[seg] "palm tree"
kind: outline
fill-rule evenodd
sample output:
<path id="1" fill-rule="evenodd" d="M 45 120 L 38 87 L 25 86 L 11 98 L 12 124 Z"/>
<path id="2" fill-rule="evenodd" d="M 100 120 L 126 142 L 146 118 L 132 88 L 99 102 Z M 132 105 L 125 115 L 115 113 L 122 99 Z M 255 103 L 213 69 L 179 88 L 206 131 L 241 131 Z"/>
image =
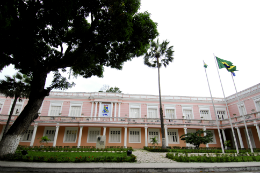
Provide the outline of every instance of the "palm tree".
<path id="1" fill-rule="evenodd" d="M 17 72 L 13 77 L 7 76 L 4 77 L 7 79 L 3 80 L 0 80 L 0 93 L 4 94 L 7 97 L 14 98 L 14 99 L 9 116 L 7 122 L 6 126 L 4 130 L 3 136 L 6 134 L 15 106 L 18 99 L 21 100 L 21 98 L 27 98 L 29 97 L 30 85 L 31 79 L 27 76 Z"/>
<path id="2" fill-rule="evenodd" d="M 173 61 L 173 46 L 168 47 L 169 42 L 166 40 L 161 43 L 160 45 L 159 40 L 158 38 L 157 41 L 157 42 L 152 41 L 150 45 L 150 47 L 144 58 L 144 64 L 148 66 L 149 67 L 157 67 L 158 69 L 158 77 L 159 93 L 160 111 L 161 130 L 162 136 L 162 148 L 166 148 L 166 144 L 164 126 L 163 115 L 161 99 L 160 79 L 160 68 L 162 64 L 165 67 L 170 64 L 169 63 Z M 159 62 L 159 59 L 161 59 L 161 62 Z"/>

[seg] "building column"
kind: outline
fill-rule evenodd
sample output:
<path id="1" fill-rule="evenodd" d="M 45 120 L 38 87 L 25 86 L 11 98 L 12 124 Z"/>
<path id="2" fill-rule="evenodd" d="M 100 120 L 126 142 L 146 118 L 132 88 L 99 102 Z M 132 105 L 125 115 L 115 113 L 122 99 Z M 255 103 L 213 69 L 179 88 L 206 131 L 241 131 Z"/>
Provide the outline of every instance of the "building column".
<path id="1" fill-rule="evenodd" d="M 257 132 L 259 140 L 260 142 L 260 132 L 259 125 L 258 124 L 254 124 L 256 127 Z"/>
<path id="2" fill-rule="evenodd" d="M 185 134 L 187 134 L 187 129 L 185 124 L 184 133 Z M 186 145 L 187 147 L 187 142 Z"/>
<path id="3" fill-rule="evenodd" d="M 165 127 L 165 134 L 166 146 L 168 146 L 168 139 L 167 126 L 165 125 L 164 129 Z"/>
<path id="4" fill-rule="evenodd" d="M 206 131 L 206 127 L 204 125 L 203 130 Z M 208 149 L 209 146 L 207 142 L 206 146 Z M 206 136 L 206 132 L 204 132 L 204 136 Z"/>
<path id="5" fill-rule="evenodd" d="M 53 146 L 54 148 L 56 145 L 56 143 L 58 135 L 59 127 L 59 123 L 57 123 L 56 128 L 54 139 Z"/>
<path id="6" fill-rule="evenodd" d="M 95 102 L 95 112 L 93 117 L 95 118 L 92 120 L 96 120 L 97 110 L 97 106 L 98 102 Z"/>
<path id="7" fill-rule="evenodd" d="M 117 103 L 115 101 L 115 105 L 114 116 L 114 121 L 116 121 L 116 113 Z"/>
<path id="8" fill-rule="evenodd" d="M 79 136 L 78 139 L 78 143 L 77 147 L 79 148 L 81 146 L 81 142 L 82 134 L 83 126 L 80 126 Z"/>
<path id="9" fill-rule="evenodd" d="M 225 130 L 224 129 L 220 129 L 222 130 L 223 140 L 224 138 L 224 144 L 226 141 Z M 225 146 L 225 149 L 227 149 L 227 146 Z"/>
<path id="10" fill-rule="evenodd" d="M 94 102 L 92 102 L 91 110 L 90 119 L 91 120 L 92 120 L 93 114 Z"/>
<path id="11" fill-rule="evenodd" d="M 99 110 L 97 114 L 98 120 L 100 120 L 100 116 L 102 112 L 102 107 L 101 106 L 102 102 L 99 102 Z"/>
<path id="12" fill-rule="evenodd" d="M 148 144 L 148 139 L 147 141 L 148 138 L 147 133 L 148 135 L 147 131 L 148 127 L 145 127 L 145 145 L 147 148 Z"/>
<path id="13" fill-rule="evenodd" d="M 241 135 L 239 128 L 240 127 L 236 127 L 239 139 L 241 149 L 242 148 L 244 148 L 244 147 Z"/>
<path id="14" fill-rule="evenodd" d="M 120 116 L 120 107 L 121 103 L 117 103 L 119 104 L 118 107 L 118 119 Z"/>
<path id="15" fill-rule="evenodd" d="M 113 102 L 111 102 L 111 115 L 110 113 L 111 117 L 113 116 Z M 110 121 L 112 121 L 112 118 L 111 119 L 110 117 Z"/>
<path id="16" fill-rule="evenodd" d="M 106 127 L 104 125 L 103 130 L 103 136 L 107 135 L 106 134 Z"/>
<path id="17" fill-rule="evenodd" d="M 35 123 L 33 132 L 30 144 L 30 146 L 33 146 L 35 139 L 36 134 L 38 125 L 38 123 Z"/>
<path id="18" fill-rule="evenodd" d="M 124 141 L 124 147 L 127 148 L 127 127 L 123 127 L 125 128 Z"/>

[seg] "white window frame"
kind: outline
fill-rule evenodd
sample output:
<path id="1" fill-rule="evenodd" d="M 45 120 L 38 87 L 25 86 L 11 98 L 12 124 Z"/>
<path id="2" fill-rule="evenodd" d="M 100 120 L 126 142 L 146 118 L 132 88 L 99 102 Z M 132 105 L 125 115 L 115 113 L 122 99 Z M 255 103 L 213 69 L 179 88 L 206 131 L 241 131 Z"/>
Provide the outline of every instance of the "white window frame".
<path id="1" fill-rule="evenodd" d="M 220 107 L 215 109 L 216 111 L 215 113 L 217 118 L 220 120 L 221 120 L 223 119 L 219 119 L 218 116 L 217 111 L 221 111 L 225 111 L 224 119 L 228 118 L 227 117 L 227 112 L 226 107 Z"/>
<path id="2" fill-rule="evenodd" d="M 207 144 L 217 144 L 216 140 L 215 131 L 216 130 L 208 130 L 208 129 L 205 131 L 211 131 L 213 135 L 212 138 L 213 136 L 213 142 Z"/>
<path id="3" fill-rule="evenodd" d="M 20 113 L 21 113 L 23 109 L 24 101 L 26 99 L 22 99 L 21 103 L 18 98 L 15 106 L 20 105 L 21 105 L 21 109 L 19 110 L 19 114 L 16 114 L 16 111 L 14 107 L 13 114 L 14 115 L 20 115 Z M 14 103 L 14 98 L 13 100 L 12 98 L 11 103 L 9 110 L 9 114 L 10 112 L 12 107 L 13 101 Z"/>
<path id="4" fill-rule="evenodd" d="M 172 119 L 177 119 L 176 112 L 176 106 L 174 105 L 164 105 L 165 113 L 165 118 L 167 119 L 171 119 L 167 117 L 166 111 L 169 110 L 174 110 L 174 118 Z"/>
<path id="5" fill-rule="evenodd" d="M 26 133 L 24 133 L 22 137 L 20 142 L 31 142 L 31 140 L 23 140 L 24 136 L 28 134 Z M 32 139 L 34 128 L 35 127 L 31 126 L 25 131 L 30 130 L 32 130 L 31 139 Z"/>
<path id="6" fill-rule="evenodd" d="M 179 144 L 179 138 L 178 129 L 167 129 L 167 133 L 172 132 L 176 132 L 176 134 L 177 142 L 169 142 L 170 140 L 169 139 L 169 135 L 167 134 L 168 139 L 168 143 L 171 144 Z"/>
<path id="7" fill-rule="evenodd" d="M 122 129 L 120 128 L 109 128 L 109 143 L 121 143 L 122 133 Z M 120 131 L 120 142 L 112 142 L 111 139 L 111 131 Z"/>
<path id="8" fill-rule="evenodd" d="M 260 96 L 256 96 L 258 97 L 253 98 L 256 110 L 256 112 L 259 112 L 260 110 L 260 103 L 258 107 L 256 102 L 260 102 Z"/>
<path id="9" fill-rule="evenodd" d="M 151 138 L 149 133 L 150 131 L 154 132 L 158 132 L 158 138 L 157 139 L 158 143 L 161 143 L 160 138 L 160 129 L 148 128 L 148 143 L 151 143 L 151 139 L 149 138 Z"/>
<path id="10" fill-rule="evenodd" d="M 191 118 L 189 119 L 194 119 L 193 106 L 189 105 L 190 106 L 184 105 L 182 105 L 182 109 L 183 115 L 184 117 L 184 110 L 191 110 Z M 183 119 L 187 119 L 186 115 Z"/>
<path id="11" fill-rule="evenodd" d="M 212 120 L 210 109 L 210 107 L 206 106 L 199 106 L 200 119 L 201 118 L 202 120 L 201 116 L 202 117 L 200 110 L 201 111 L 208 111 L 208 113 L 209 113 L 207 118 L 203 117 L 203 121 L 204 120 Z"/>
<path id="12" fill-rule="evenodd" d="M 65 127 L 64 135 L 63 139 L 63 143 L 76 143 L 77 139 L 78 131 L 78 127 Z M 66 141 L 66 134 L 68 130 L 76 130 L 76 136 L 75 141 Z"/>
<path id="13" fill-rule="evenodd" d="M 149 117 L 149 108 L 152 109 L 156 109 L 157 116 L 155 118 L 159 118 L 159 110 L 158 106 L 160 105 L 157 104 L 147 104 L 147 118 L 153 118 L 155 117 Z"/>
<path id="14" fill-rule="evenodd" d="M 99 131 L 99 135 L 101 135 L 101 128 L 91 127 L 89 127 L 88 130 L 87 143 L 96 143 L 97 141 L 94 142 L 90 141 L 89 137 L 90 135 L 90 131 Z"/>
<path id="15" fill-rule="evenodd" d="M 0 107 L 0 115 L 2 111 L 4 106 L 5 100 L 4 99 L 0 99 L 0 104 L 2 104 L 2 107 Z"/>
<path id="16" fill-rule="evenodd" d="M 242 109 L 241 111 L 241 106 L 243 106 L 245 113 L 246 114 L 243 114 L 244 115 L 247 115 L 247 111 L 244 103 L 243 101 L 241 102 L 239 103 L 241 104 L 237 103 L 237 107 L 239 111 L 240 116 L 242 116 L 242 115 L 242 111 L 241 113 Z"/>
<path id="17" fill-rule="evenodd" d="M 51 111 L 51 107 L 54 106 L 60 106 L 61 108 L 59 113 L 59 117 L 61 114 L 63 105 L 63 101 L 50 101 L 49 111 L 48 112 L 48 116 L 52 116 L 50 115 Z"/>
<path id="18" fill-rule="evenodd" d="M 138 108 L 139 110 L 139 117 L 136 118 L 141 118 L 141 104 L 129 104 L 129 118 L 135 118 L 137 117 L 132 117 L 131 114 L 131 108 Z"/>
<path id="19" fill-rule="evenodd" d="M 69 115 L 70 117 L 71 115 L 71 108 L 74 106 L 80 106 L 80 115 L 76 117 L 81 117 L 82 112 L 82 108 L 83 102 L 70 102 Z"/>
<path id="20" fill-rule="evenodd" d="M 141 136 L 141 128 L 129 128 L 129 133 L 128 131 L 129 135 L 129 141 L 128 139 L 129 143 L 141 143 L 141 139 L 142 139 Z M 139 131 L 139 140 L 140 142 L 131 142 L 130 139 L 130 131 Z"/>
<path id="21" fill-rule="evenodd" d="M 46 131 L 49 130 L 54 130 L 55 131 L 54 136 L 54 140 L 52 141 L 48 141 L 49 143 L 53 143 L 55 139 L 56 128 L 54 127 L 45 127 L 44 131 L 43 136 L 46 136 Z"/>

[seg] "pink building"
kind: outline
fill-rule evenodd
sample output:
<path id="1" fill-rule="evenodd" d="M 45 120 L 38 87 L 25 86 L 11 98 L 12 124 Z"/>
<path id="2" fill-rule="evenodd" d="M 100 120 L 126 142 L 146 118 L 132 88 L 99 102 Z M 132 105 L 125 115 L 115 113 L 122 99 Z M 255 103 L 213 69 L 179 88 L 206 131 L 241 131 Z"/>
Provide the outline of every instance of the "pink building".
<path id="1" fill-rule="evenodd" d="M 159 146 L 161 142 L 161 137 L 159 111 L 159 98 L 155 95 L 144 95 L 113 93 L 101 93 L 103 92 L 91 93 L 51 92 L 50 96 L 46 97 L 39 111 L 39 118 L 30 126 L 21 139 L 20 145 L 37 146 L 42 145 L 39 143 L 41 136 L 47 136 L 52 140 L 46 145 L 53 146 L 96 146 L 96 135 L 106 135 L 106 146 L 120 146 L 137 148 L 141 148 L 152 145 L 150 141 L 152 137 L 157 136 L 159 140 Z M 260 84 L 259 84 L 238 93 L 242 104 L 239 105 L 235 95 L 227 97 L 228 108 L 227 110 L 224 98 L 213 98 L 216 110 L 215 114 L 210 97 L 167 96 L 162 96 L 162 102 L 167 146 L 192 146 L 179 139 L 181 135 L 201 129 L 211 130 L 214 134 L 213 138 L 213 142 L 206 145 L 201 145 L 201 147 L 220 147 L 220 141 L 217 128 L 216 117 L 218 118 L 221 133 L 223 141 L 231 139 L 232 147 L 235 147 L 228 116 L 228 109 L 230 113 L 237 141 L 240 148 L 247 148 L 249 146 L 245 131 L 242 114 L 244 114 L 246 119 L 249 135 L 253 148 L 260 148 L 260 133 L 259 129 L 260 119 Z M 13 98 L 5 98 L 4 95 L 0 95 L 0 126 L 1 138 L 10 111 Z M 14 115 L 10 124 L 12 124 L 29 100 L 24 99 L 16 104 Z"/>

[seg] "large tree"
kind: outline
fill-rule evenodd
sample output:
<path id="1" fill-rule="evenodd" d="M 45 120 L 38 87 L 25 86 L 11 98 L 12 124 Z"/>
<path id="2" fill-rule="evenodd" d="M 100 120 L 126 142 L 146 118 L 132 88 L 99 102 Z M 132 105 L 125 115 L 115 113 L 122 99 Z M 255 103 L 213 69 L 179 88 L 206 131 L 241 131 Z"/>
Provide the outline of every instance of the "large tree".
<path id="1" fill-rule="evenodd" d="M 11 64 L 22 73 L 32 78 L 30 95 L 28 103 L 0 143 L 0 157 L 8 153 L 14 153 L 19 143 L 23 131 L 28 128 L 33 121 L 39 117 L 37 113 L 45 97 L 48 96 L 51 89 L 55 89 L 67 88 L 71 86 L 60 73 L 60 70 L 65 71 L 69 66 L 74 75 L 80 75 L 86 78 L 90 77 L 94 75 L 102 77 L 103 73 L 103 66 L 121 69 L 124 62 L 133 58 L 143 55 L 147 50 L 150 41 L 158 36 L 157 25 L 150 18 L 149 12 L 137 13 L 140 6 L 140 0 L 2 0 L 0 3 L 0 44 L 0 70 Z M 45 88 L 46 77 L 49 72 L 55 72 L 53 83 L 50 87 Z"/>
<path id="2" fill-rule="evenodd" d="M 161 128 L 162 140 L 162 148 L 166 148 L 166 143 L 164 127 L 163 111 L 162 109 L 161 96 L 160 77 L 160 67 L 163 65 L 165 68 L 171 62 L 174 60 L 173 55 L 174 51 L 173 50 L 173 46 L 169 46 L 169 42 L 166 40 L 161 43 L 160 44 L 159 39 L 156 40 L 158 41 L 151 41 L 150 47 L 148 51 L 144 57 L 144 64 L 148 66 L 149 67 L 154 67 L 158 69 L 158 79 L 159 93 L 160 113 Z"/>

